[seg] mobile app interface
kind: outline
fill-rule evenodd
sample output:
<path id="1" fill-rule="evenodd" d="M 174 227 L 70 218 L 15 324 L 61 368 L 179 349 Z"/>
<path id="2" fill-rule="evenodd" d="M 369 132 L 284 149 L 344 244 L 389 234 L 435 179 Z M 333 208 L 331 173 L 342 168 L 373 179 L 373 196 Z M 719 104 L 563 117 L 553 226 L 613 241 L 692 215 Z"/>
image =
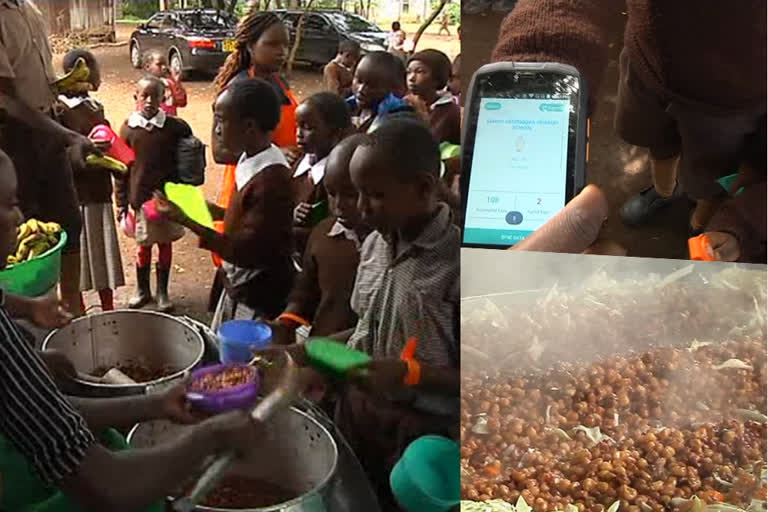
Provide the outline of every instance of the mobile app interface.
<path id="1" fill-rule="evenodd" d="M 562 98 L 554 99 L 537 93 L 538 98 L 521 97 L 511 98 L 481 98 L 467 201 L 464 236 L 464 243 L 513 245 L 521 241 L 548 220 L 565 205 L 570 101 Z"/>

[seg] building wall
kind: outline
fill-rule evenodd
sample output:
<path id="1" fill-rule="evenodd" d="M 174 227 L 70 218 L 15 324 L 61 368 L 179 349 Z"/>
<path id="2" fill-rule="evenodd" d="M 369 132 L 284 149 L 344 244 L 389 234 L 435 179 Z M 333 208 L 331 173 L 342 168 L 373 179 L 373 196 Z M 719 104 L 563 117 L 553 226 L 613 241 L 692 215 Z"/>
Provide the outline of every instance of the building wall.
<path id="1" fill-rule="evenodd" d="M 35 3 L 43 14 L 48 24 L 51 34 L 57 34 L 79 30 L 94 29 L 107 26 L 114 29 L 114 0 L 36 0 Z"/>

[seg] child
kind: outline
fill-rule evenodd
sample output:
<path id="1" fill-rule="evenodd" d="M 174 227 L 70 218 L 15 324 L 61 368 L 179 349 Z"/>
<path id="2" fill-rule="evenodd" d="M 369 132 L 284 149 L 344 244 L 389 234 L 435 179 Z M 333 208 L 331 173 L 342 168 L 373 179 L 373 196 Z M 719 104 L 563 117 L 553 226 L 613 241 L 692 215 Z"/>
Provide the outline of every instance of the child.
<path id="1" fill-rule="evenodd" d="M 364 222 L 375 230 L 363 243 L 350 305 L 360 319 L 353 330 L 335 334 L 334 338 L 373 357 L 372 362 L 352 374 L 357 386 L 347 386 L 337 409 L 336 422 L 371 478 L 384 510 L 395 509 L 388 483 L 388 474 L 406 446 L 417 437 L 432 433 L 457 438 L 459 403 L 459 229 L 452 223 L 450 208 L 437 200 L 440 160 L 438 147 L 424 123 L 410 120 L 389 120 L 368 136 L 355 151 L 350 162 L 351 179 L 359 194 L 358 205 Z M 407 340 L 416 338 L 415 363 L 401 360 Z M 301 345 L 288 348 L 301 365 L 306 359 Z"/>
<path id="2" fill-rule="evenodd" d="M 176 180 L 177 168 L 177 147 L 180 139 L 193 135 L 189 125 L 179 118 L 167 115 L 160 107 L 164 97 L 165 87 L 161 80 L 153 76 L 146 76 L 138 81 L 135 94 L 136 110 L 124 123 L 120 131 L 120 136 L 135 151 L 136 159 L 130 167 L 128 175 L 115 180 L 117 205 L 120 219 L 127 214 L 130 206 L 136 218 L 136 242 L 138 247 L 136 268 L 137 276 L 137 294 L 129 301 L 129 307 L 135 309 L 143 307 L 151 301 L 150 282 L 152 246 L 158 244 L 157 283 L 157 306 L 160 311 L 167 312 L 174 309 L 168 295 L 168 287 L 172 258 L 172 243 L 184 236 L 183 226 L 163 220 L 149 222 L 144 208 L 151 207 L 152 191 L 163 188 L 166 182 Z"/>
<path id="3" fill-rule="evenodd" d="M 286 327 L 285 340 L 295 340 L 295 329 L 301 325 L 311 326 L 310 336 L 324 336 L 348 329 L 355 325 L 357 317 L 351 309 L 350 300 L 355 279 L 361 245 L 370 230 L 362 221 L 357 206 L 358 195 L 349 175 L 349 163 L 353 153 L 364 137 L 358 134 L 342 140 L 331 152 L 327 159 L 324 182 L 328 196 L 329 208 L 332 216 L 319 223 L 312 231 L 304 254 L 302 269 L 296 280 L 285 310 L 278 318 L 278 322 Z"/>
<path id="4" fill-rule="evenodd" d="M 448 84 L 448 89 L 453 95 L 456 101 L 460 106 L 461 102 L 461 53 L 455 57 L 455 58 L 452 64 L 451 75 L 450 80 Z"/>
<path id="5" fill-rule="evenodd" d="M 357 127 L 359 132 L 363 133 L 374 130 L 383 119 L 378 119 L 390 114 L 405 110 L 413 110 L 409 105 L 393 93 L 398 85 L 400 73 L 396 58 L 386 52 L 379 51 L 366 54 L 361 60 L 356 69 L 354 83 L 355 95 L 347 99 L 347 104 L 353 114 L 353 122 Z"/>
<path id="6" fill-rule="evenodd" d="M 446 142 L 459 145 L 461 140 L 460 110 L 451 93 L 445 90 L 451 75 L 451 62 L 445 54 L 437 50 L 429 49 L 415 53 L 408 61 L 408 85 L 411 95 L 408 99 L 421 106 L 428 120 L 433 135 L 438 142 Z"/>
<path id="7" fill-rule="evenodd" d="M 167 115 L 177 116 L 178 108 L 187 106 L 187 93 L 181 82 L 180 70 L 170 70 L 165 55 L 158 50 L 151 50 L 147 52 L 142 60 L 145 72 L 162 80 L 165 86 L 165 94 L 161 107 Z"/>
<path id="8" fill-rule="evenodd" d="M 407 56 L 405 48 L 406 38 L 406 33 L 403 31 L 399 22 L 395 21 L 391 26 L 392 30 L 389 35 L 389 41 L 388 52 L 404 62 Z"/>
<path id="9" fill-rule="evenodd" d="M 125 284 L 120 249 L 115 224 L 112 201 L 112 182 L 110 172 L 105 169 L 88 167 L 84 169 L 74 169 L 74 180 L 79 200 L 83 229 L 80 236 L 81 264 L 80 292 L 94 289 L 98 291 L 103 312 L 115 309 L 113 290 Z M 62 114 L 62 121 L 67 127 L 87 136 L 95 125 L 109 123 L 105 120 L 103 107 L 99 102 L 89 96 L 87 91 L 76 95 L 63 95 L 58 98 L 69 108 Z M 64 72 L 68 73 L 82 57 L 90 70 L 89 82 L 95 92 L 101 84 L 100 68 L 93 54 L 85 50 L 75 49 L 66 54 L 62 62 Z M 85 310 L 84 303 L 81 292 L 81 302 Z"/>
<path id="10" fill-rule="evenodd" d="M 225 289 L 220 298 L 214 317 L 214 328 L 224 321 L 236 318 L 254 319 L 263 316 L 274 318 L 282 312 L 286 305 L 286 298 L 292 286 L 294 273 L 291 257 L 293 251 L 292 228 L 293 203 L 291 197 L 290 173 L 286 159 L 280 149 L 271 143 L 271 133 L 279 123 L 280 102 L 272 86 L 263 79 L 245 79 L 234 82 L 218 96 L 214 106 L 217 128 L 213 134 L 219 144 L 234 154 L 242 154 L 235 172 L 237 187 L 227 210 L 208 203 L 213 217 L 224 221 L 224 233 L 205 227 L 188 218 L 176 205 L 156 194 L 159 210 L 200 236 L 200 247 L 216 252 L 224 259 Z"/>
<path id="11" fill-rule="evenodd" d="M 296 207 L 294 211 L 294 233 L 298 250 L 302 253 L 312 227 L 325 217 L 327 212 L 326 193 L 322 183 L 324 175 L 327 158 L 333 147 L 352 130 L 351 120 L 345 101 L 334 93 L 322 92 L 313 95 L 299 105 L 296 113 L 297 119 L 297 141 L 300 148 L 306 155 L 296 164 L 292 179 L 292 194 Z"/>
<path id="12" fill-rule="evenodd" d="M 352 94 L 352 85 L 355 67 L 360 57 L 360 46 L 357 42 L 350 40 L 344 40 L 339 45 L 339 50 L 336 57 L 324 67 L 323 73 L 325 89 L 342 97 L 346 98 Z"/>

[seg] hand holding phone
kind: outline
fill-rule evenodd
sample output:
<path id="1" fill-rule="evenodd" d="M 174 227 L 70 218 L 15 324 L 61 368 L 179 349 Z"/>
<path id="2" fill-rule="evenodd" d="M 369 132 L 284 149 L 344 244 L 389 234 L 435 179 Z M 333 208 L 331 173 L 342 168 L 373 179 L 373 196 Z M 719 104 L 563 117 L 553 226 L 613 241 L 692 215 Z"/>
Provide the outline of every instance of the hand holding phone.
<path id="1" fill-rule="evenodd" d="M 463 246 L 505 249 L 522 241 L 548 221 L 585 186 L 588 128 L 586 86 L 578 71 L 570 66 L 553 63 L 516 63 L 502 62 L 483 66 L 474 74 L 470 87 L 463 135 L 462 160 Z"/>

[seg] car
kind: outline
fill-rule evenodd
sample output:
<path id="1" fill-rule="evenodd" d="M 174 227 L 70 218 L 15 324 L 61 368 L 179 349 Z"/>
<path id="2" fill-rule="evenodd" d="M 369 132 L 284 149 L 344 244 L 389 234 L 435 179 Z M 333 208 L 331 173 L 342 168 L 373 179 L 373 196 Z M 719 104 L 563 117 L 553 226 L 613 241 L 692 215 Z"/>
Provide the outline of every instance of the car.
<path id="1" fill-rule="evenodd" d="M 337 56 L 339 44 L 345 40 L 351 40 L 360 44 L 362 54 L 375 51 L 386 51 L 387 47 L 388 34 L 374 24 L 360 16 L 340 10 L 330 9 L 319 9 L 306 12 L 302 33 L 302 38 L 295 59 L 316 66 L 323 66 Z M 291 36 L 291 42 L 295 41 L 296 27 L 304 10 L 287 10 L 281 9 L 273 11 L 281 18 L 288 28 Z"/>
<path id="2" fill-rule="evenodd" d="M 157 49 L 167 56 L 170 69 L 183 75 L 192 70 L 215 74 L 235 47 L 234 34 L 238 19 L 226 12 L 214 9 L 177 9 L 160 12 L 154 15 L 145 23 L 139 25 L 130 37 L 129 48 L 131 64 L 138 69 L 142 66 L 142 57 L 146 51 Z"/>

